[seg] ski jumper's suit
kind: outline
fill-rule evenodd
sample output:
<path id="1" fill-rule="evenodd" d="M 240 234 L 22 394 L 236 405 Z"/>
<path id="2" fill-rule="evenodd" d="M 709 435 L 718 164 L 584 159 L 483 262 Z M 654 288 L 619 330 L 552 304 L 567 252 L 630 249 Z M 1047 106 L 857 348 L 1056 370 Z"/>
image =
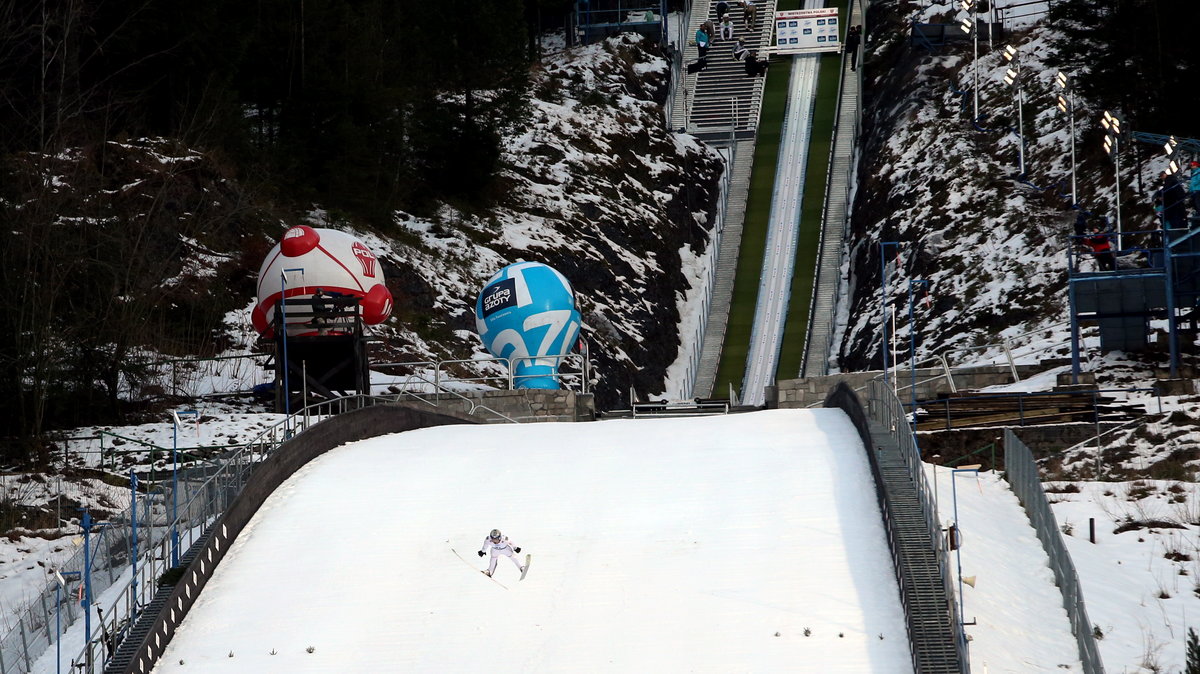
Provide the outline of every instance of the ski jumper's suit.
<path id="1" fill-rule="evenodd" d="M 486 537 L 480 551 L 488 551 L 490 548 L 490 561 L 487 573 L 489 576 L 493 574 L 497 564 L 498 558 L 501 555 L 507 556 L 521 571 L 524 568 L 519 560 L 514 554 L 514 546 L 510 541 L 508 536 L 502 536 L 499 541 L 493 541 L 490 537 Z"/>

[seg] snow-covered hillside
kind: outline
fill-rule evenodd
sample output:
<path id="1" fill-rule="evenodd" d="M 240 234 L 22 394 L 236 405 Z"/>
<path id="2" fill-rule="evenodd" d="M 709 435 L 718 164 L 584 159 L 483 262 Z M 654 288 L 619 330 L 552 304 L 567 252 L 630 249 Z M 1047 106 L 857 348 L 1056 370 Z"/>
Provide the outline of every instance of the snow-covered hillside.
<path id="1" fill-rule="evenodd" d="M 505 141 L 501 205 L 484 212 L 467 212 L 446 204 L 433 219 L 396 213 L 401 235 L 390 239 L 357 231 L 382 258 L 396 302 L 395 318 L 388 325 L 384 359 L 395 362 L 469 358 L 484 351 L 474 331 L 474 301 L 485 280 L 501 267 L 517 260 L 540 261 L 556 268 L 572 282 L 579 300 L 596 372 L 596 408 L 609 409 L 625 403 L 631 386 L 641 396 L 661 394 L 667 368 L 680 356 L 681 303 L 698 292 L 692 260 L 706 251 L 716 205 L 717 182 L 724 167 L 714 151 L 689 137 L 666 130 L 661 105 L 668 83 L 667 63 L 653 45 L 629 34 L 600 43 L 547 56 L 536 76 L 529 126 Z M 331 222 L 328 213 L 316 212 L 311 217 L 322 225 L 354 228 L 352 223 Z"/>
<path id="2" fill-rule="evenodd" d="M 875 8 L 866 69 L 865 118 L 846 278 L 847 303 L 842 309 L 840 368 L 845 371 L 880 368 L 880 242 L 885 242 L 888 303 L 896 310 L 900 363 L 908 362 L 908 296 L 911 281 L 929 280 L 929 293 L 916 285 L 915 317 L 918 361 L 953 348 L 996 343 L 1019 334 L 1033 333 L 1045 344 L 1058 344 L 1041 356 L 1065 355 L 1068 342 L 1066 274 L 1074 214 L 1071 207 L 1069 120 L 1056 106 L 1055 69 L 1045 64 L 1054 54 L 1055 29 L 1035 7 L 1022 7 L 1029 17 L 1004 23 L 1010 31 L 989 48 L 985 33 L 979 41 L 980 57 L 975 63 L 972 42 L 965 38 L 931 52 L 909 41 L 909 20 L 954 25 L 970 15 L 956 2 L 901 1 Z M 1090 101 L 1077 97 L 1075 118 L 1078 159 L 1078 203 L 1097 216 L 1112 215 L 1113 167 L 1101 147 L 1098 121 L 1102 111 Z M 1166 164 L 1154 151 L 1140 153 L 1145 162 L 1136 165 L 1133 150 L 1123 160 L 1125 197 L 1122 206 L 1125 230 L 1155 227 L 1150 179 Z M 1007 43 L 1018 48 L 1023 80 L 1026 178 L 1019 181 L 1018 124 L 1012 88 L 1003 82 L 1008 66 L 1001 53 Z M 971 124 L 974 102 L 970 91 L 978 69 L 980 124 Z"/>

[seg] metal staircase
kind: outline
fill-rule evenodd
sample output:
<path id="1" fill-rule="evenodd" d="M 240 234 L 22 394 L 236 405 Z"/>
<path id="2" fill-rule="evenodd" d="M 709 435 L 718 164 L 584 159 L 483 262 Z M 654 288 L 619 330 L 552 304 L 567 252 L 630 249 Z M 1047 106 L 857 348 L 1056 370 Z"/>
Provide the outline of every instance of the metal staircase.
<path id="1" fill-rule="evenodd" d="M 681 96 L 676 96 L 676 108 L 672 113 L 672 128 L 682 129 L 706 141 L 732 141 L 753 138 L 756 132 L 765 77 L 746 77 L 744 62 L 732 58 L 732 50 L 737 39 L 742 38 L 748 50 L 761 50 L 769 45 L 772 33 L 775 0 L 759 1 L 754 26 L 748 31 L 740 8 L 733 6 L 730 10 L 735 28 L 734 40 L 721 40 L 714 38 L 707 56 L 707 68 L 695 74 L 684 74 Z M 699 55 L 694 40 L 695 33 L 705 20 L 717 25 L 715 5 L 699 1 L 693 7 L 684 49 L 684 64 L 695 63 Z"/>
<path id="2" fill-rule="evenodd" d="M 861 66 L 857 72 L 850 71 L 844 56 L 833 147 L 831 152 L 817 264 L 812 292 L 803 362 L 799 376 L 803 378 L 827 375 L 829 370 L 842 259 L 847 226 L 851 191 L 855 171 L 854 166 L 855 149 L 860 125 L 860 106 Z M 852 3 L 852 12 L 849 25 L 862 24 L 858 3 Z M 794 373 L 779 373 L 782 378 L 790 377 Z"/>
<path id="3" fill-rule="evenodd" d="M 729 318 L 729 311 L 736 273 L 755 149 L 753 138 L 736 142 L 731 171 L 730 193 L 724 228 L 717 260 L 716 272 L 713 279 L 712 295 L 693 392 L 695 396 L 702 398 L 712 397 Z"/>
<path id="4" fill-rule="evenodd" d="M 175 589 L 174 585 L 164 585 L 158 587 L 151 601 L 142 608 L 134 625 L 121 639 L 115 651 L 103 670 L 105 674 L 123 674 L 136 671 L 145 671 L 139 668 L 135 669 L 133 660 L 137 655 L 142 645 L 158 622 L 158 618 L 169 601 Z M 196 557 L 207 545 L 215 525 L 210 525 L 207 531 L 197 539 L 180 559 L 179 569 L 188 569 Z"/>
<path id="5" fill-rule="evenodd" d="M 954 608 L 938 563 L 938 542 L 931 539 L 921 500 L 894 434 L 876 421 L 871 421 L 869 425 L 887 498 L 889 512 L 884 516 L 893 523 L 898 564 L 898 579 L 907 621 L 915 670 L 921 674 L 963 673 L 956 641 Z"/>

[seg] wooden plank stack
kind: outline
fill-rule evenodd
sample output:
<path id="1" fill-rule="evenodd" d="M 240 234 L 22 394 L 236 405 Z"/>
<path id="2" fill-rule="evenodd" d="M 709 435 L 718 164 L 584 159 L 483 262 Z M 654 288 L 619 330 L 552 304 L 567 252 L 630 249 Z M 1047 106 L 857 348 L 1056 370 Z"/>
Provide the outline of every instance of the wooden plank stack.
<path id="1" fill-rule="evenodd" d="M 1115 398 L 1092 391 L 1073 390 L 1064 392 L 1012 393 L 991 394 L 974 392 L 962 392 L 917 403 L 917 431 L 949 430 L 963 428 L 1021 426 L 1082 422 L 1121 422 L 1144 415 L 1140 406 L 1119 402 Z"/>

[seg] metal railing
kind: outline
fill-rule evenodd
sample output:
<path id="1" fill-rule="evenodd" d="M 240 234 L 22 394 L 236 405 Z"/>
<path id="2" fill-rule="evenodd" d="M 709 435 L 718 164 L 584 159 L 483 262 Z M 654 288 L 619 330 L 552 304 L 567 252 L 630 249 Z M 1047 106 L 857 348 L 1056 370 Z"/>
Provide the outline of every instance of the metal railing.
<path id="1" fill-rule="evenodd" d="M 632 404 L 632 414 L 633 418 L 646 417 L 653 417 L 657 418 L 706 415 L 729 414 L 731 405 L 728 400 L 708 400 L 704 401 L 686 400 L 681 401 L 663 400 L 664 401 L 636 402 Z"/>
<path id="2" fill-rule="evenodd" d="M 698 312 L 699 320 L 693 335 L 691 352 L 688 357 L 688 364 L 686 368 L 680 398 L 693 398 L 695 391 L 695 382 L 701 359 L 705 334 L 712 301 L 721 245 L 728 208 L 734 161 L 736 154 L 735 143 L 730 143 L 720 184 L 720 192 L 712 238 L 709 244 L 709 263 L 707 273 L 703 281 L 703 298 Z M 726 151 L 722 150 L 723 157 Z"/>
<path id="3" fill-rule="evenodd" d="M 551 377 L 562 386 L 587 394 L 589 389 L 590 358 L 586 352 L 510 358 L 494 357 L 430 361 L 397 362 L 373 364 L 372 368 L 378 372 L 386 368 L 400 368 L 408 371 L 400 381 L 372 383 L 371 389 L 384 388 L 390 393 L 412 393 L 453 392 L 447 386 L 454 384 L 477 385 L 482 388 L 502 388 L 510 390 L 524 378 Z M 470 377 L 447 376 L 444 371 L 457 364 L 485 365 L 494 364 L 501 367 L 503 373 Z M 532 363 L 547 364 L 552 361 L 558 366 L 553 373 L 533 375 L 512 375 L 513 366 L 527 361 Z M 566 371 L 560 370 L 563 364 L 567 365 Z"/>
<path id="4" fill-rule="evenodd" d="M 1078 647 L 1085 674 L 1103 674 L 1104 670 L 1093 632 L 1093 626 L 1088 617 L 1077 572 L 1063 541 L 1060 529 L 1041 484 L 1037 467 L 1031 452 L 1010 430 L 1006 430 L 1004 438 L 1005 446 L 1005 477 L 1024 508 L 1049 558 L 1051 568 L 1062 594 L 1064 607 L 1067 612 Z"/>
<path id="5" fill-rule="evenodd" d="M 251 441 L 202 466 L 177 469 L 175 481 L 166 476 L 134 494 L 129 508 L 92 527 L 85 547 L 56 569 L 64 576 L 78 574 L 78 579 L 64 588 L 53 579 L 25 609 L 16 614 L 16 622 L 0 642 L 0 674 L 27 674 L 41 655 L 84 615 L 80 602 L 87 599 L 96 610 L 97 624 L 82 650 L 70 662 L 72 674 L 100 672 L 122 638 L 158 590 L 159 579 L 173 566 L 173 558 L 183 556 L 235 499 L 249 479 L 254 467 L 287 440 L 325 417 L 371 405 L 397 402 L 403 395 L 389 397 L 356 395 L 310 405 L 264 430 Z M 98 596 L 122 582 L 125 586 L 111 605 L 105 606 Z M 90 594 L 81 590 L 90 584 Z M 85 550 L 92 558 L 85 562 Z"/>
<path id="6" fill-rule="evenodd" d="M 903 405 L 888 385 L 881 380 L 875 380 L 870 383 L 868 403 L 868 415 L 891 433 L 898 443 L 900 452 L 922 505 L 922 512 L 929 537 L 935 546 L 934 552 L 946 597 L 951 598 L 956 596 L 951 577 L 948 550 L 941 528 L 935 496 L 929 485 L 916 441 L 908 422 L 908 416 Z M 949 601 L 948 609 L 952 623 L 960 671 L 970 672 L 968 644 L 957 602 Z"/>
<path id="7" fill-rule="evenodd" d="M 842 222 L 842 237 L 833 243 L 839 247 L 838 270 L 845 255 L 844 237 L 850 223 L 853 206 L 852 198 L 853 178 L 857 173 L 854 161 L 857 152 L 858 138 L 861 128 L 861 95 L 862 69 L 855 70 L 849 77 L 855 78 L 855 116 L 849 129 L 842 128 L 841 117 L 846 74 L 845 62 L 847 54 L 843 49 L 839 71 L 843 76 L 839 78 L 831 137 L 835 139 L 830 145 L 821 219 L 817 244 L 818 264 L 814 270 L 814 279 L 810 294 L 804 351 L 800 371 L 802 375 L 808 372 L 809 357 L 813 350 L 811 345 L 814 335 L 814 320 L 818 294 L 822 291 L 820 257 L 826 246 L 827 221 L 831 206 L 835 199 L 843 205 Z M 850 152 L 847 158 L 848 170 L 845 181 L 835 185 L 834 167 L 839 135 L 844 133 L 850 136 Z M 828 354 L 832 352 L 835 330 L 831 328 L 823 337 L 824 342 L 819 350 L 828 361 Z M 851 3 L 849 25 L 855 25 L 855 21 L 861 21 L 864 11 L 859 2 L 855 1 Z M 821 373 L 828 373 L 827 363 L 821 366 Z M 837 309 L 835 301 L 832 311 Z M 836 295 L 837 282 L 833 291 Z"/>
<path id="8" fill-rule="evenodd" d="M 215 507 L 221 508 L 240 490 L 254 457 L 265 455 L 262 438 L 271 436 L 270 428 L 254 443 L 234 451 L 221 465 L 178 470 L 174 495 L 170 478 L 149 484 L 147 491 L 134 494 L 129 507 L 84 532 L 88 543 L 56 569 L 62 576 L 77 575 L 78 583 L 63 588 L 53 578 L 18 616 L 17 623 L 0 642 L 0 674 L 25 674 L 45 651 L 83 615 L 85 601 L 96 608 L 98 623 L 91 640 L 91 647 L 74 662 L 99 664 L 110 654 L 115 634 L 123 630 L 149 598 L 159 577 L 170 565 L 172 539 L 177 550 L 189 544 L 212 518 Z M 128 588 L 107 611 L 97 598 L 119 581 L 128 583 Z M 178 525 L 171 516 L 178 495 Z"/>
<path id="9" fill-rule="evenodd" d="M 939 374 L 902 386 L 899 385 L 899 376 L 912 369 L 911 365 L 890 367 L 887 372 L 878 374 L 869 382 L 853 389 L 857 394 L 866 391 L 872 382 L 883 379 L 885 374 L 889 376 L 891 389 L 897 396 L 913 387 L 944 379 L 952 393 L 957 393 L 958 389 L 953 377 L 958 374 L 965 374 L 972 370 L 996 365 L 992 362 L 978 362 L 967 365 L 951 366 L 948 356 L 953 353 L 958 353 L 997 348 L 1001 349 L 1014 378 L 1014 383 L 1021 381 L 1015 362 L 1017 358 L 1036 354 L 1065 346 L 1066 344 L 1055 343 L 1038 347 L 1028 352 L 1015 355 L 1011 348 L 1017 337 L 1036 334 L 1066 322 L 1060 322 L 1022 333 L 1016 337 L 999 343 L 970 347 L 957 347 L 948 349 L 942 353 L 917 361 L 915 365 L 923 369 L 928 369 L 927 363 L 936 363 L 941 370 Z M 822 403 L 818 401 L 806 406 L 817 407 Z"/>

